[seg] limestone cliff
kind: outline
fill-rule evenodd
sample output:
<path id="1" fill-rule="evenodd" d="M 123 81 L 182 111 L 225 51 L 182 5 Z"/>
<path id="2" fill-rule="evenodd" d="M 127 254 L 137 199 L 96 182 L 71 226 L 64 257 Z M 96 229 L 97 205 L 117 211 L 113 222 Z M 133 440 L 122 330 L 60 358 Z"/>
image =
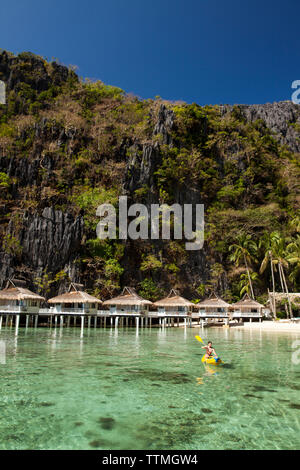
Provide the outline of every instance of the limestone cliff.
<path id="1" fill-rule="evenodd" d="M 300 107 L 290 102 L 248 106 L 205 106 L 171 103 L 161 100 L 141 100 L 100 82 L 82 82 L 71 69 L 29 53 L 16 56 L 3 51 L 0 55 L 0 79 L 7 84 L 7 104 L 0 106 L 0 286 L 13 274 L 28 280 L 30 286 L 45 293 L 63 289 L 70 277 L 85 284 L 90 291 L 102 296 L 109 296 L 125 284 L 131 284 L 144 294 L 154 299 L 172 286 L 195 298 L 203 295 L 205 290 L 215 290 L 224 295 L 228 289 L 238 296 L 238 283 L 242 268 L 235 267 L 230 259 L 229 247 L 242 234 L 249 234 L 257 243 L 264 234 L 277 230 L 285 236 L 294 236 L 289 227 L 299 210 Z M 116 203 L 120 194 L 126 194 L 131 202 L 142 202 L 149 207 L 151 203 L 205 203 L 206 239 L 204 249 L 198 252 L 187 252 L 180 241 L 126 241 L 98 242 L 95 235 L 97 205 L 104 202 Z M 269 283 L 266 277 L 256 286 L 257 292 L 264 293 Z M 262 253 L 258 253 L 251 269 L 257 271 Z"/>

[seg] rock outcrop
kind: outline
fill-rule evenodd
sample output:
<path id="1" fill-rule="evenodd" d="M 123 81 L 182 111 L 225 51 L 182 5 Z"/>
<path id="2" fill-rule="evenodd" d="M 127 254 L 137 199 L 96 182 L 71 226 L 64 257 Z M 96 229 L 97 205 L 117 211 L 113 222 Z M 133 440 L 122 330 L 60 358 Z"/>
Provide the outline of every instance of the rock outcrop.
<path id="1" fill-rule="evenodd" d="M 66 66 L 61 65 L 55 62 L 51 62 L 51 67 L 47 67 L 47 63 L 44 59 L 29 52 L 23 52 L 16 57 L 5 51 L 0 54 L 0 77 L 6 84 L 8 90 L 18 90 L 20 84 L 26 84 L 38 92 L 46 91 L 52 86 L 60 85 L 66 81 L 70 75 L 74 78 L 77 78 L 73 71 L 69 70 Z"/>
<path id="2" fill-rule="evenodd" d="M 23 254 L 26 264 L 30 265 L 32 268 L 40 270 L 45 269 L 49 271 L 55 271 L 58 266 L 62 267 L 67 264 L 79 250 L 83 234 L 83 219 L 81 216 L 74 218 L 71 214 L 62 212 L 49 207 L 44 209 L 42 214 L 34 214 L 25 216 L 23 222 L 23 227 L 20 234 L 20 242 L 23 248 Z"/>
<path id="3" fill-rule="evenodd" d="M 274 136 L 283 144 L 285 144 L 294 152 L 300 152 L 299 132 L 295 131 L 295 124 L 300 125 L 300 106 L 290 101 L 285 101 L 283 102 L 268 103 L 259 105 L 239 105 L 239 107 L 243 112 L 247 120 L 252 122 L 261 119 L 271 131 Z"/>

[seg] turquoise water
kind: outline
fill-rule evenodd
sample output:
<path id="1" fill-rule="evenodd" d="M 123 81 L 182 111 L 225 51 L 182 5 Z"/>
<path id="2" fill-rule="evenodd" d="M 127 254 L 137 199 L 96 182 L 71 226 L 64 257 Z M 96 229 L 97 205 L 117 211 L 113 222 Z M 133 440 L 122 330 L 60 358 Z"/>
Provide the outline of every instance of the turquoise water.
<path id="1" fill-rule="evenodd" d="M 20 329 L 16 338 L 13 329 L 3 328 L 0 333 L 0 339 L 6 343 L 6 364 L 0 364 L 0 449 L 235 449 L 300 449 L 300 365 L 294 365 L 291 360 L 293 341 L 300 337 L 296 335 L 237 330 L 211 329 L 207 330 L 174 328 L 161 330 L 156 328 L 140 330 L 137 337 L 135 329 L 86 329 L 81 339 L 79 329 Z M 226 363 L 225 367 L 206 368 L 201 362 L 202 351 L 194 336 L 200 332 L 203 338 L 212 340 L 217 351 Z"/>

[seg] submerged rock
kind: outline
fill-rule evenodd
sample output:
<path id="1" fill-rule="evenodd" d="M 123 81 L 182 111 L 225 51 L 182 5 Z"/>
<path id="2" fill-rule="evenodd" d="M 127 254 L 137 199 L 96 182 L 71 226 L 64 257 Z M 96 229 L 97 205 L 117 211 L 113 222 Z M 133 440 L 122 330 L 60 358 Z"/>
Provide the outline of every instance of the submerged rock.
<path id="1" fill-rule="evenodd" d="M 104 446 L 107 445 L 107 441 L 99 439 L 95 439 L 97 440 L 94 440 L 90 442 L 89 441 L 89 446 L 95 448 L 99 448 Z"/>
<path id="2" fill-rule="evenodd" d="M 243 396 L 246 398 L 252 398 L 261 399 L 263 398 L 252 394 L 244 394 Z"/>
<path id="3" fill-rule="evenodd" d="M 291 403 L 289 406 L 290 408 L 300 410 L 300 404 L 296 403 Z"/>
<path id="4" fill-rule="evenodd" d="M 116 422 L 114 418 L 108 417 L 100 417 L 98 421 L 103 429 L 108 430 L 112 430 L 115 426 Z"/>
<path id="5" fill-rule="evenodd" d="M 204 413 L 208 414 L 213 413 L 213 411 L 207 408 L 201 408 L 201 411 Z"/>

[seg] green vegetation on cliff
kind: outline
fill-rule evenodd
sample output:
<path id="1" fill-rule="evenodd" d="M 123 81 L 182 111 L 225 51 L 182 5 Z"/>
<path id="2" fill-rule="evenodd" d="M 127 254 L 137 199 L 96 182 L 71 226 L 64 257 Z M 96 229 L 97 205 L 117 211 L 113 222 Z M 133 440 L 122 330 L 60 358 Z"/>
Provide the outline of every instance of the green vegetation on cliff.
<path id="1" fill-rule="evenodd" d="M 0 79 L 7 83 L 7 104 L 0 106 L 0 231 L 1 240 L 0 283 L 13 272 L 42 287 L 42 279 L 50 279 L 53 286 L 70 276 L 86 284 L 90 291 L 104 297 L 112 295 L 124 284 L 134 285 L 146 297 L 156 299 L 174 286 L 195 300 L 214 290 L 230 299 L 236 299 L 253 286 L 256 296 L 264 296 L 271 285 L 269 267 L 258 273 L 272 239 L 275 258 L 274 232 L 282 242 L 281 257 L 289 288 L 300 291 L 299 246 L 299 190 L 300 162 L 299 158 L 300 108 L 290 103 L 277 103 L 278 108 L 267 107 L 267 120 L 260 117 L 261 109 L 254 107 L 250 119 L 249 107 L 209 106 L 201 107 L 196 104 L 172 103 L 157 99 L 142 100 L 127 94 L 121 89 L 98 82 L 80 80 L 73 70 L 29 53 L 14 56 L 4 51 L 0 55 Z M 201 252 L 186 252 L 180 241 L 100 241 L 96 239 L 96 207 L 105 201 L 116 205 L 119 194 L 127 194 L 134 202 L 153 203 L 205 203 L 205 247 Z M 251 242 L 247 266 L 232 248 L 245 235 Z M 279 108 L 278 127 L 269 125 L 268 119 L 275 121 Z M 50 207 L 52 211 L 50 219 L 44 215 Z M 276 273 L 276 287 L 280 288 L 279 277 Z"/>

